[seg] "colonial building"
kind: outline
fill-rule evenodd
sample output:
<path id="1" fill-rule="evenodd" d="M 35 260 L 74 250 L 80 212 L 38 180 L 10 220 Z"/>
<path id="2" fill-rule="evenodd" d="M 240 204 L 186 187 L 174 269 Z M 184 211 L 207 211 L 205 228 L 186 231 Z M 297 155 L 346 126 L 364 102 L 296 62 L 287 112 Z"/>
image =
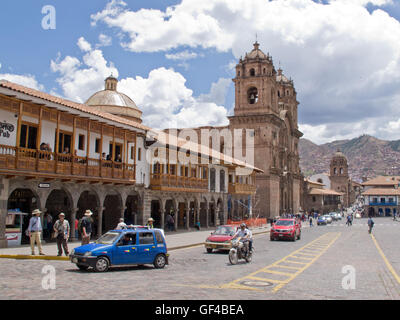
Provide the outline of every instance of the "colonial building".
<path id="1" fill-rule="evenodd" d="M 364 202 L 364 215 L 373 216 L 392 216 L 399 213 L 400 207 L 400 176 L 378 176 L 363 183 L 364 191 L 362 194 Z"/>
<path id="2" fill-rule="evenodd" d="M 63 211 L 70 222 L 80 218 L 85 210 L 90 209 L 94 214 L 95 235 L 99 235 L 116 226 L 120 217 L 124 217 L 127 223 L 144 224 L 150 216 L 154 218 L 157 226 L 164 228 L 167 214 L 174 215 L 175 228 L 190 228 L 199 220 L 203 226 L 214 226 L 227 220 L 228 194 L 254 195 L 255 190 L 248 192 L 247 185 L 255 185 L 255 173 L 261 170 L 235 159 L 228 159 L 218 152 L 211 153 L 195 143 L 188 144 L 170 135 L 164 136 L 141 123 L 141 112 L 130 98 L 117 91 L 117 80 L 110 76 L 105 83 L 105 89 L 95 94 L 83 105 L 6 81 L 0 81 L 0 112 L 2 117 L 0 147 L 0 246 L 6 246 L 7 210 L 16 209 L 29 213 L 38 208 L 45 214 L 41 217 L 54 220 Z M 188 161 L 181 162 L 171 161 L 171 154 L 185 154 L 189 152 L 191 156 Z M 218 171 L 220 175 L 218 190 L 211 177 Z M 243 177 L 237 172 L 238 168 L 245 168 L 249 171 Z M 30 220 L 28 215 L 22 222 L 24 232 Z M 71 223 L 71 239 L 75 237 L 75 223 Z M 220 161 L 220 165 L 214 165 L 203 159 Z M 22 243 L 28 240 L 22 232 Z M 236 182 L 228 183 L 230 175 Z M 169 155 L 160 158 L 159 154 Z"/>
<path id="3" fill-rule="evenodd" d="M 329 188 L 325 188 L 324 184 L 320 182 L 316 182 L 306 179 L 304 181 L 304 202 L 303 207 L 305 211 L 310 212 L 317 212 L 322 214 L 327 213 L 341 209 L 343 201 L 343 194 Z"/>
<path id="4" fill-rule="evenodd" d="M 233 81 L 235 85 L 235 103 L 234 114 L 229 117 L 229 125 L 225 127 L 201 127 L 196 130 L 213 129 L 221 133 L 228 130 L 235 136 L 236 132 L 243 132 L 243 146 L 246 135 L 245 131 L 249 135 L 253 144 L 251 152 L 254 156 L 254 166 L 261 169 L 263 173 L 257 174 L 256 185 L 257 190 L 252 209 L 253 213 L 262 217 L 273 217 L 286 212 L 298 212 L 301 208 L 301 193 L 303 177 L 300 171 L 299 162 L 298 142 L 302 134 L 298 129 L 298 102 L 296 98 L 296 92 L 293 82 L 284 75 L 282 69 L 276 71 L 271 57 L 260 50 L 258 42 L 256 42 L 252 51 L 241 58 L 236 66 L 236 75 Z M 217 150 L 226 153 L 226 139 L 222 138 Z M 231 199 L 233 205 L 237 204 L 237 199 Z M 234 153 L 235 145 L 232 150 L 228 150 L 229 154 Z M 233 211 L 232 216 L 237 215 Z"/>
<path id="5" fill-rule="evenodd" d="M 329 169 L 329 173 L 316 174 L 308 178 L 309 181 L 315 183 L 320 183 L 324 185 L 324 189 L 328 190 L 333 191 L 332 196 L 335 196 L 335 194 L 341 194 L 341 201 L 336 206 L 338 210 L 342 207 L 350 207 L 361 194 L 362 185 L 356 182 L 351 180 L 348 173 L 348 163 L 347 159 L 343 153 L 338 149 L 337 152 L 333 155 L 331 160 Z M 327 207 L 324 212 L 328 210 Z"/>

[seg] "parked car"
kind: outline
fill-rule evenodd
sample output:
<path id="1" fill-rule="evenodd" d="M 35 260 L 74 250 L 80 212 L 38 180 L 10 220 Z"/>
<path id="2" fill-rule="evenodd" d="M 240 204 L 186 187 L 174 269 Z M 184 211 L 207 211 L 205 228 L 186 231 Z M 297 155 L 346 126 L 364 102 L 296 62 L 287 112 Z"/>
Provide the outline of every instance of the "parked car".
<path id="1" fill-rule="evenodd" d="M 332 219 L 332 221 L 337 221 L 338 220 L 335 212 L 330 212 L 329 215 Z"/>
<path id="2" fill-rule="evenodd" d="M 318 217 L 317 221 L 317 225 L 327 225 L 327 221 L 325 217 L 323 216 L 319 216 L 321 217 Z"/>
<path id="3" fill-rule="evenodd" d="M 300 224 L 295 220 L 297 219 L 279 219 L 276 223 L 272 225 L 270 232 L 270 240 L 272 241 L 278 239 L 289 239 L 293 241 L 299 240 L 301 237 L 301 229 Z"/>
<path id="4" fill-rule="evenodd" d="M 332 217 L 329 215 L 324 215 L 324 217 L 325 217 L 328 224 L 331 224 L 332 222 Z"/>
<path id="5" fill-rule="evenodd" d="M 230 250 L 232 246 L 231 241 L 236 232 L 237 228 L 233 225 L 222 225 L 217 227 L 217 229 L 213 232 L 211 234 L 206 240 L 204 244 L 206 249 L 208 253 L 211 253 L 214 249 L 217 250 L 225 250 L 229 251 Z"/>
<path id="6" fill-rule="evenodd" d="M 168 263 L 168 258 L 167 247 L 164 235 L 162 229 L 152 229 L 142 226 L 119 230 L 112 230 L 107 232 L 96 241 L 92 243 L 77 247 L 70 253 L 70 261 L 75 264 L 82 270 L 86 270 L 91 267 L 98 272 L 105 272 L 112 266 L 153 264 L 157 268 L 164 268 Z"/>

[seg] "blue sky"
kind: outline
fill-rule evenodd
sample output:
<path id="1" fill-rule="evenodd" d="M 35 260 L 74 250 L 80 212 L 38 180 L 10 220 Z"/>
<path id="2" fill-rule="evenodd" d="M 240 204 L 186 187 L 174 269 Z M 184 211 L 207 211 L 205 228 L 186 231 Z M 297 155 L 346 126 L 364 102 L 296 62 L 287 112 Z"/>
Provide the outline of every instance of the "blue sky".
<path id="1" fill-rule="evenodd" d="M 262 51 L 272 54 L 276 70 L 280 61 L 286 75 L 293 78 L 299 101 L 299 125 L 306 138 L 318 143 L 355 137 L 365 133 L 385 139 L 400 139 L 400 39 L 400 0 L 331 0 L 327 1 L 297 0 L 211 0 L 200 3 L 194 0 L 159 1 L 101 0 L 79 1 L 48 0 L 44 1 L 3 0 L 0 15 L 1 39 L 3 44 L 0 50 L 0 77 L 83 103 L 93 92 L 103 89 L 103 79 L 112 72 L 120 79 L 119 89 L 131 96 L 144 113 L 144 122 L 152 127 L 176 126 L 227 125 L 226 116 L 231 113 L 234 100 L 233 69 L 240 56 L 251 50 L 257 32 Z M 56 11 L 56 30 L 42 29 L 42 7 L 52 4 Z"/>

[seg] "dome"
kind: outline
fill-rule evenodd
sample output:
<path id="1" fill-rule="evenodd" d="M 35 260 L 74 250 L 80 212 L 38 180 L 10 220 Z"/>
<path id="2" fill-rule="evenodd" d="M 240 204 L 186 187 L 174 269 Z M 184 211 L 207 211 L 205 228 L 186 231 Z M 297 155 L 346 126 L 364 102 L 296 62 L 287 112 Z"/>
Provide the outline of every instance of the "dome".
<path id="1" fill-rule="evenodd" d="M 118 81 L 115 77 L 111 76 L 105 80 L 105 89 L 101 91 L 95 93 L 87 100 L 85 104 L 94 108 L 102 112 L 106 112 L 118 116 L 126 118 L 130 120 L 135 121 L 141 123 L 142 111 L 138 108 L 133 100 L 127 95 L 117 91 L 117 85 Z"/>
<path id="2" fill-rule="evenodd" d="M 339 148 L 334 155 L 334 158 L 342 158 L 346 159 L 346 157 L 340 150 Z"/>
<path id="3" fill-rule="evenodd" d="M 259 48 L 259 43 L 257 42 L 252 45 L 254 45 L 254 49 L 249 53 L 247 53 L 245 58 L 250 59 L 258 59 L 256 58 L 263 59 L 269 59 L 267 55 L 262 51 Z"/>
<path id="4" fill-rule="evenodd" d="M 126 95 L 122 93 L 116 91 L 108 90 L 104 90 L 95 93 L 87 100 L 85 104 L 91 106 L 109 106 L 126 107 L 133 108 L 139 110 L 133 100 Z"/>
<path id="5" fill-rule="evenodd" d="M 288 79 L 283 73 L 281 68 L 278 69 L 278 74 L 276 78 L 276 81 L 279 82 L 290 84 L 291 84 L 291 80 Z"/>

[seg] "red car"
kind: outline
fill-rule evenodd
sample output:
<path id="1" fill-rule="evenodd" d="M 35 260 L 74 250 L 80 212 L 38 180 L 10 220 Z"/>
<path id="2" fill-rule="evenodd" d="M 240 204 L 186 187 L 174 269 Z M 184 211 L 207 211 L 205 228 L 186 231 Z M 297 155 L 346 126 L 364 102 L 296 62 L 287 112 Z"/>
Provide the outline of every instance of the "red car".
<path id="1" fill-rule="evenodd" d="M 293 241 L 299 240 L 301 236 L 301 226 L 296 219 L 279 219 L 276 223 L 272 225 L 270 232 L 270 240 L 272 241 L 278 239 L 289 239 Z"/>
<path id="2" fill-rule="evenodd" d="M 236 232 L 236 226 L 232 225 L 222 225 L 217 227 L 217 229 L 213 232 L 211 234 L 206 240 L 204 244 L 206 249 L 208 253 L 211 253 L 214 249 L 219 250 L 228 250 L 228 252 L 231 248 L 231 241 Z"/>

